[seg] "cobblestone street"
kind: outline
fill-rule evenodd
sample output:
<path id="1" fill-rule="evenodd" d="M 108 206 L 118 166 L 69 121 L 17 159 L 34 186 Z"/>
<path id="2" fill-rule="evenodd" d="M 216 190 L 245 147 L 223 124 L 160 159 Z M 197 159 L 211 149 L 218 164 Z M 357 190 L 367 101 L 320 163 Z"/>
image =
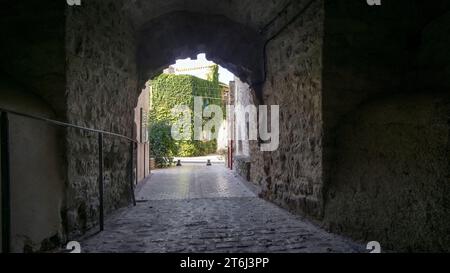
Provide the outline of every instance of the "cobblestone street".
<path id="1" fill-rule="evenodd" d="M 145 252 L 149 253 L 182 252 L 325 252 L 359 252 L 364 251 L 362 246 L 341 237 L 326 232 L 306 220 L 257 197 L 254 189 L 236 177 L 234 173 L 219 165 L 207 167 L 202 164 L 193 164 L 173 168 L 153 171 L 151 178 L 137 192 L 137 206 L 123 209 L 109 216 L 105 224 L 105 231 L 81 241 L 82 252 Z"/>

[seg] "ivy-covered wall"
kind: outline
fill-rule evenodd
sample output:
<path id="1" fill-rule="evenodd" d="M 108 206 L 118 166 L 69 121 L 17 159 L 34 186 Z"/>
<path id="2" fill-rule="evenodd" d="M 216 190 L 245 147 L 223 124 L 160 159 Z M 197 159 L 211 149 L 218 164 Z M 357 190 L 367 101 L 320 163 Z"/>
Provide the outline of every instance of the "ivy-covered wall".
<path id="1" fill-rule="evenodd" d="M 171 112 L 173 108 L 179 105 L 188 105 L 193 114 L 194 108 L 194 97 L 199 96 L 203 97 L 204 107 L 213 104 L 220 105 L 223 109 L 222 98 L 222 89 L 220 86 L 218 78 L 218 66 L 213 66 L 207 81 L 194 76 L 186 75 L 162 74 L 152 80 L 151 84 L 152 88 L 150 118 L 150 138 L 154 146 L 151 150 L 156 151 L 167 150 L 168 156 L 201 156 L 217 152 L 217 141 L 196 141 L 192 140 L 186 141 L 177 141 L 165 135 L 170 133 L 170 128 L 176 119 Z M 191 132 L 193 132 L 193 119 L 192 121 Z M 163 128 L 165 132 L 159 132 Z M 158 156 L 157 153 L 151 156 Z M 208 120 L 204 118 L 204 123 Z"/>

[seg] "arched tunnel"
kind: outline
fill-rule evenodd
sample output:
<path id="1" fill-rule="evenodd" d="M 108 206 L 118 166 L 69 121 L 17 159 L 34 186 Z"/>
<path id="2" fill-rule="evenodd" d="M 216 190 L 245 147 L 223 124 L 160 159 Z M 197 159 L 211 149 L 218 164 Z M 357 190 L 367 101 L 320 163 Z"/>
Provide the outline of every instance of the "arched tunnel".
<path id="1" fill-rule="evenodd" d="M 199 52 L 205 52 L 215 62 L 227 68 L 244 81 L 253 84 L 261 81 L 262 70 L 262 62 L 263 38 L 253 29 L 233 21 L 224 16 L 210 15 L 202 13 L 184 12 L 173 12 L 154 19 L 146 23 L 141 29 L 139 34 L 138 63 L 140 74 L 140 79 L 146 80 L 152 78 L 164 68 L 170 65 L 175 60 L 195 55 Z M 153 52 L 159 52 L 156 57 Z M 157 44 L 151 41 L 158 41 Z"/>
<path id="2" fill-rule="evenodd" d="M 252 142 L 245 176 L 248 182 L 259 189 L 259 197 L 311 222 L 325 230 L 364 244 L 370 241 L 378 241 L 384 249 L 399 252 L 448 252 L 450 248 L 450 92 L 450 2 L 443 0 L 430 2 L 419 0 L 382 1 L 382 6 L 371 6 L 364 0 L 321 0 L 281 1 L 267 0 L 190 1 L 178 0 L 99 0 L 81 1 L 81 5 L 68 5 L 67 1 L 31 0 L 6 2 L 0 10 L 0 106 L 3 121 L 9 117 L 8 136 L 2 122 L 2 143 L 9 137 L 9 153 L 2 152 L 2 208 L 8 208 L 9 214 L 2 214 L 2 244 L 8 237 L 8 252 L 49 251 L 85 234 L 99 224 L 99 214 L 109 215 L 130 205 L 130 167 L 137 166 L 139 160 L 131 157 L 128 139 L 137 139 L 135 108 L 147 82 L 177 60 L 205 53 L 211 60 L 232 72 L 238 79 L 249 86 L 255 105 L 280 105 L 279 148 L 271 152 L 260 152 L 258 141 Z M 122 135 L 124 139 L 106 134 L 102 140 L 105 199 L 104 212 L 99 210 L 98 141 L 95 132 L 55 126 L 28 119 L 27 115 Z"/>

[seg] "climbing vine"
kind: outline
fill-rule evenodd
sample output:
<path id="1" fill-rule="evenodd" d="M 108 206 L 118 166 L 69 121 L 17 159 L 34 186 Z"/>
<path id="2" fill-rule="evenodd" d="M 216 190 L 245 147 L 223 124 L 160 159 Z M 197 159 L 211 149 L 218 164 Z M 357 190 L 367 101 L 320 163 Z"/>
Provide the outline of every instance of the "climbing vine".
<path id="1" fill-rule="evenodd" d="M 216 152 L 217 146 L 217 141 L 196 141 L 192 140 L 186 141 L 177 141 L 170 137 L 170 130 L 166 126 L 172 126 L 178 117 L 173 116 L 171 110 L 175 107 L 181 105 L 187 105 L 193 113 L 194 107 L 194 97 L 199 96 L 203 97 L 203 107 L 213 104 L 220 105 L 223 109 L 222 96 L 222 89 L 219 82 L 218 66 L 214 64 L 208 76 L 208 80 L 204 80 L 194 76 L 188 75 L 184 75 L 162 74 L 151 81 L 152 90 L 151 94 L 150 127 L 149 135 L 152 146 L 157 145 L 151 149 L 154 157 L 158 157 L 169 158 L 175 156 L 202 156 Z M 191 127 L 191 134 L 193 131 L 193 119 Z M 168 148 L 157 147 L 158 145 L 163 145 Z M 208 121 L 205 118 L 204 123 Z M 158 140 L 164 139 L 163 142 Z"/>

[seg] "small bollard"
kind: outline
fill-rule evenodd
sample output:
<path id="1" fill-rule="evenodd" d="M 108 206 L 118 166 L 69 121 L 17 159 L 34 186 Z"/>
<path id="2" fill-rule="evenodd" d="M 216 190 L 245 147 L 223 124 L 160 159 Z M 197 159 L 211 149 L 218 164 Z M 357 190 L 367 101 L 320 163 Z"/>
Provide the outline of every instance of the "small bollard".
<path id="1" fill-rule="evenodd" d="M 209 159 L 208 158 L 206 166 L 207 165 L 208 166 L 212 166 L 211 160 Z"/>
<path id="2" fill-rule="evenodd" d="M 182 160 L 177 160 L 177 162 L 176 166 L 182 166 L 181 161 Z"/>

